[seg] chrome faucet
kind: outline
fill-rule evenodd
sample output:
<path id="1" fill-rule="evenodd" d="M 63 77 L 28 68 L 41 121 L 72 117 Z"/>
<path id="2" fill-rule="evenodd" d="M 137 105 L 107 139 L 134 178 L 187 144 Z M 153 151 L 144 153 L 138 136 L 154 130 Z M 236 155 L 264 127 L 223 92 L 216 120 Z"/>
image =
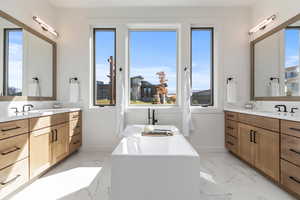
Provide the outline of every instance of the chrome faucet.
<path id="1" fill-rule="evenodd" d="M 32 104 L 26 104 L 24 105 L 23 106 L 22 111 L 25 112 L 25 108 L 28 107 L 28 111 L 32 110 L 30 109 L 34 107 Z"/>

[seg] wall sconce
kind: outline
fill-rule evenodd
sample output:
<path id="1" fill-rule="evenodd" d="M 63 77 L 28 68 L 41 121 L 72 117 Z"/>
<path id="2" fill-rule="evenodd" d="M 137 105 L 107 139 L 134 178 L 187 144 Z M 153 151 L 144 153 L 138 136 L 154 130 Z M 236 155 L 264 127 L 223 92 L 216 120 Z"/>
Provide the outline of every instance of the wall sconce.
<path id="1" fill-rule="evenodd" d="M 273 15 L 265 19 L 256 26 L 251 29 L 250 28 L 249 35 L 250 35 L 260 30 L 261 30 L 265 29 L 267 25 L 276 19 L 276 15 Z"/>
<path id="2" fill-rule="evenodd" d="M 58 34 L 54 28 L 44 22 L 43 20 L 36 16 L 33 16 L 33 20 L 39 24 L 44 31 L 48 31 L 50 33 L 56 36 L 57 38 L 58 36 Z"/>

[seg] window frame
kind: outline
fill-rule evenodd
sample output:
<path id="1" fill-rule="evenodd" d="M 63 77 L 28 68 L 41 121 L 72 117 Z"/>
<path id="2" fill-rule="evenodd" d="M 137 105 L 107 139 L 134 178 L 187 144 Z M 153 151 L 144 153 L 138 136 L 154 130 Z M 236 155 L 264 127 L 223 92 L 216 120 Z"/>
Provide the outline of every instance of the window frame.
<path id="1" fill-rule="evenodd" d="M 112 106 L 116 106 L 116 76 L 117 78 L 116 71 L 116 67 L 117 65 L 116 60 L 116 56 L 117 48 L 116 50 L 117 44 L 117 28 L 113 28 L 113 27 L 111 28 L 93 28 L 93 39 L 92 43 L 93 47 L 93 106 L 101 107 Z M 96 101 L 96 96 L 97 94 L 96 89 L 97 91 L 96 82 L 96 32 L 98 31 L 110 31 L 114 32 L 114 58 L 115 72 L 114 76 L 115 76 L 113 84 L 112 82 L 112 87 L 114 84 L 114 91 L 112 97 L 112 98 L 114 102 L 113 104 L 97 104 Z"/>
<path id="2" fill-rule="evenodd" d="M 8 42 L 9 38 L 9 32 L 14 31 L 19 31 L 23 32 L 23 28 L 4 28 L 3 31 L 3 66 L 3 74 L 5 74 L 5 76 L 3 78 L 3 95 L 6 96 L 8 95 L 8 75 L 9 71 L 8 67 L 9 57 L 9 46 Z M 22 95 L 23 93 L 23 87 L 22 89 Z"/>
<path id="3" fill-rule="evenodd" d="M 127 106 L 131 108 L 145 108 L 143 107 L 157 108 L 178 107 L 180 99 L 179 101 L 178 95 L 180 90 L 179 69 L 179 63 L 180 57 L 179 59 L 180 54 L 179 49 L 180 41 L 180 34 L 179 36 L 180 30 L 176 27 L 154 26 L 148 25 L 150 26 L 134 27 L 130 28 L 130 26 L 127 30 L 128 39 L 127 46 L 127 64 L 128 68 L 127 77 L 128 77 L 127 98 L 126 103 L 127 101 Z M 141 32 L 145 31 L 150 32 L 155 32 L 159 31 L 164 32 L 168 32 L 175 31 L 176 33 L 176 103 L 174 104 L 132 104 L 131 101 L 131 84 L 130 75 L 131 75 L 130 48 L 131 35 L 130 32 L 132 31 Z"/>
<path id="4" fill-rule="evenodd" d="M 214 72 L 215 70 L 214 55 L 215 57 L 214 52 L 215 47 L 214 46 L 215 41 L 214 35 L 215 37 L 215 32 L 214 34 L 215 28 L 213 27 L 207 27 L 195 26 L 190 28 L 190 69 L 191 91 L 192 89 L 192 85 L 193 81 L 192 76 L 193 71 L 192 60 L 192 46 L 193 48 L 192 41 L 192 36 L 193 30 L 210 30 L 211 34 L 211 57 L 210 75 L 211 93 L 211 100 L 210 104 L 193 104 L 192 101 L 192 96 L 191 98 L 190 105 L 193 107 L 214 107 L 215 105 L 215 99 L 214 94 L 215 96 L 214 77 L 215 77 Z"/>

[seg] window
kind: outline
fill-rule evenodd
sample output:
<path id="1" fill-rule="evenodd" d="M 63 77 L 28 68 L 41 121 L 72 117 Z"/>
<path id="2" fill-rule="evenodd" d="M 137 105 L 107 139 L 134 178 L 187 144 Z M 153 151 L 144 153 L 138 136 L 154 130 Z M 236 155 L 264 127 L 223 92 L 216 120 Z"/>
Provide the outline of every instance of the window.
<path id="1" fill-rule="evenodd" d="M 5 45 L 4 54 L 4 68 L 5 74 L 4 78 L 3 87 L 4 95 L 9 96 L 22 96 L 23 77 L 22 73 L 23 69 L 23 33 L 22 29 L 18 28 L 16 29 L 4 29 L 4 41 Z"/>
<path id="2" fill-rule="evenodd" d="M 191 64 L 192 68 L 191 73 L 192 94 L 191 103 L 192 105 L 209 106 L 213 106 L 213 28 L 191 28 Z"/>
<path id="3" fill-rule="evenodd" d="M 116 89 L 115 87 L 116 83 L 115 74 L 115 63 L 116 57 L 115 53 L 116 41 L 116 29 L 94 29 L 94 105 L 101 106 L 111 105 L 115 105 L 116 94 L 115 93 Z"/>
<path id="4" fill-rule="evenodd" d="M 129 30 L 129 47 L 130 95 L 130 104 L 168 104 L 166 105 L 176 104 L 177 78 L 177 34 L 176 30 Z"/>

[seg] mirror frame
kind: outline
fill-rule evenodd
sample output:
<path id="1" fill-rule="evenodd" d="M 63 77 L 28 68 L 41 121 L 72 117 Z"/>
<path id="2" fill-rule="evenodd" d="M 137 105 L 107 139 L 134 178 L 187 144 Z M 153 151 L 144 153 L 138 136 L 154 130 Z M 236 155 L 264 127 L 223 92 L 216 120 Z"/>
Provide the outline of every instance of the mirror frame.
<path id="1" fill-rule="evenodd" d="M 57 46 L 56 42 L 50 39 L 49 38 L 30 27 L 15 18 L 8 14 L 0 10 L 0 17 L 2 17 L 12 23 L 27 31 L 41 39 L 51 44 L 53 48 L 52 51 L 53 57 L 52 61 L 53 63 L 52 91 L 52 96 L 48 97 L 40 97 L 20 96 L 0 96 L 0 101 L 49 101 L 56 100 L 57 88 L 56 89 L 57 71 Z"/>
<path id="2" fill-rule="evenodd" d="M 289 25 L 294 23 L 300 20 L 300 13 L 292 18 L 283 23 L 271 30 L 265 33 L 256 39 L 250 42 L 250 51 L 251 55 L 250 55 L 251 75 L 251 100 L 258 101 L 300 101 L 300 96 L 288 96 L 270 97 L 255 97 L 255 79 L 254 74 L 255 66 L 254 62 L 255 56 L 255 44 L 264 39 L 285 28 Z"/>

